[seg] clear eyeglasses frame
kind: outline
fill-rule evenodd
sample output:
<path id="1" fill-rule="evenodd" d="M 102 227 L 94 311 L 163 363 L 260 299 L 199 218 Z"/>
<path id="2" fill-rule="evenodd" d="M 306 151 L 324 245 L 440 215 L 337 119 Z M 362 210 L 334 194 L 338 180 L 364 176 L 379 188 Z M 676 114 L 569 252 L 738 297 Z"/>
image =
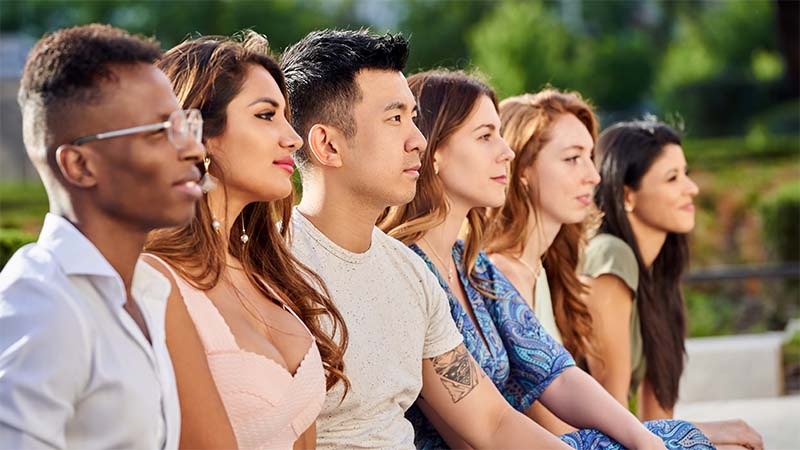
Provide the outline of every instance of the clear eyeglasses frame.
<path id="1" fill-rule="evenodd" d="M 201 113 L 198 109 L 190 109 L 186 110 L 177 110 L 171 113 L 166 121 L 157 123 L 110 131 L 80 138 L 72 142 L 72 145 L 81 145 L 93 141 L 113 138 L 146 132 L 153 132 L 166 129 L 168 139 L 173 146 L 177 149 L 182 149 L 194 142 L 198 143 L 202 143 L 203 125 L 203 121 Z"/>

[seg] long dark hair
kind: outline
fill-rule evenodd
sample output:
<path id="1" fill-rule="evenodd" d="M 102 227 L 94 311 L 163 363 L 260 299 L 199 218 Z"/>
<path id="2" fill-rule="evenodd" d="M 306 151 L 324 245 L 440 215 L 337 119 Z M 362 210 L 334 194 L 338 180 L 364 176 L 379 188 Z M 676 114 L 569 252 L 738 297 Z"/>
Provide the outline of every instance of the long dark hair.
<path id="1" fill-rule="evenodd" d="M 595 190 L 595 203 L 604 215 L 598 232 L 611 234 L 625 241 L 632 249 L 638 262 L 639 278 L 637 293 L 644 355 L 646 359 L 647 367 L 645 378 L 652 387 L 658 402 L 666 409 L 673 409 L 678 397 L 679 381 L 684 368 L 685 352 L 686 317 L 680 279 L 689 262 L 688 240 L 686 234 L 668 233 L 666 240 L 650 269 L 645 267 L 638 244 L 624 209 L 624 187 L 638 191 L 642 179 L 667 144 L 681 145 L 680 135 L 668 125 L 651 120 L 616 123 L 600 134 L 596 147 L 596 155 L 602 180 Z"/>
<path id="2" fill-rule="evenodd" d="M 461 71 L 451 71 L 439 69 L 416 74 L 408 78 L 409 87 L 417 101 L 419 112 L 416 124 L 427 140 L 428 144 L 425 152 L 421 155 L 422 165 L 414 199 L 407 204 L 389 208 L 379 220 L 379 227 L 393 237 L 407 244 L 419 241 L 427 231 L 444 222 L 449 210 L 443 185 L 433 169 L 434 154 L 464 123 L 481 97 L 485 96 L 491 100 L 497 111 L 498 107 L 497 97 L 493 89 L 476 77 Z M 470 284 L 480 292 L 491 295 L 485 281 L 473 272 L 482 244 L 485 218 L 478 209 L 474 208 L 468 212 L 463 262 Z"/>
<path id="3" fill-rule="evenodd" d="M 322 280 L 293 256 L 288 247 L 293 194 L 285 198 L 267 202 L 255 202 L 246 206 L 236 220 L 248 225 L 246 231 L 250 238 L 245 246 L 240 239 L 243 230 L 233 227 L 229 237 L 228 252 L 241 261 L 248 279 L 266 298 L 274 298 L 273 290 L 300 317 L 315 337 L 326 372 L 328 390 L 339 380 L 345 383 L 345 393 L 350 385 L 343 371 L 343 358 L 348 336 L 342 316 L 331 300 Z M 203 112 L 203 139 L 221 135 L 226 128 L 226 108 L 241 89 L 249 66 L 261 66 L 271 74 L 284 96 L 288 98 L 283 72 L 270 56 L 266 38 L 248 30 L 238 40 L 212 36 L 186 41 L 167 52 L 157 64 L 170 79 L 183 109 L 196 108 Z M 205 198 L 198 205 L 195 218 L 186 226 L 155 231 L 149 237 L 145 250 L 163 258 L 197 289 L 209 290 L 217 284 L 223 271 L 225 258 L 222 238 L 213 230 L 211 211 Z M 220 164 L 212 164 L 210 172 L 222 180 L 221 188 L 225 189 L 225 174 Z M 330 334 L 324 331 L 321 321 L 328 321 L 334 326 Z M 241 306 L 257 317 L 245 300 Z M 283 226 L 276 226 L 276 220 L 280 220 Z"/>

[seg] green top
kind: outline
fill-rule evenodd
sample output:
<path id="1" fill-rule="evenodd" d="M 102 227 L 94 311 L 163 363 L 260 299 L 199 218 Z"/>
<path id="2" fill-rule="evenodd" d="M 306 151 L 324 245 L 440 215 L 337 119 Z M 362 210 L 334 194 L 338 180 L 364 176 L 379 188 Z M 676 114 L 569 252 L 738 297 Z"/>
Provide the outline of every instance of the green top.
<path id="1" fill-rule="evenodd" d="M 582 270 L 584 274 L 594 278 L 607 274 L 617 276 L 630 288 L 633 294 L 633 302 L 630 323 L 631 366 L 632 370 L 628 398 L 632 398 L 636 393 L 646 371 L 646 361 L 644 357 L 641 332 L 636 293 L 638 286 L 639 269 L 635 255 L 630 246 L 618 237 L 608 234 L 599 234 L 590 240 L 585 252 Z"/>

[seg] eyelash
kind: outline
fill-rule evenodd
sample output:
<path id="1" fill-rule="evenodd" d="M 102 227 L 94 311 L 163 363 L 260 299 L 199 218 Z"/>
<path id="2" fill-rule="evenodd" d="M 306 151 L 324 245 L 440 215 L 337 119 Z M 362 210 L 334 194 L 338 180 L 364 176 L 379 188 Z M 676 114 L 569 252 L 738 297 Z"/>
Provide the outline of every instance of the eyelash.
<path id="1" fill-rule="evenodd" d="M 484 141 L 489 141 L 491 137 L 491 134 L 486 134 L 478 138 Z"/>
<path id="2" fill-rule="evenodd" d="M 255 114 L 255 118 L 256 117 L 263 120 L 272 121 L 273 117 L 275 116 L 275 112 L 267 112 L 263 113 Z"/>
<path id="3" fill-rule="evenodd" d="M 566 162 L 574 163 L 578 162 L 577 161 L 580 157 L 580 155 L 578 155 L 565 159 Z"/>

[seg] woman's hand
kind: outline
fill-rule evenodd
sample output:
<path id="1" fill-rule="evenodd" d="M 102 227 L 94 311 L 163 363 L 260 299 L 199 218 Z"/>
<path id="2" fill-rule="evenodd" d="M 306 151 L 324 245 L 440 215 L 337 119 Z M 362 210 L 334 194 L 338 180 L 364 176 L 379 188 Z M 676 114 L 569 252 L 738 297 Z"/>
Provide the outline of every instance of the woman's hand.
<path id="1" fill-rule="evenodd" d="M 763 440 L 760 434 L 748 424 L 744 421 L 740 419 L 733 419 L 720 421 L 696 423 L 696 425 L 711 441 L 716 446 L 739 446 L 751 450 L 764 450 Z"/>
<path id="2" fill-rule="evenodd" d="M 641 438 L 637 439 L 637 443 L 634 448 L 637 450 L 666 450 L 666 447 L 663 441 L 658 436 L 648 431 L 646 433 L 642 433 Z"/>

